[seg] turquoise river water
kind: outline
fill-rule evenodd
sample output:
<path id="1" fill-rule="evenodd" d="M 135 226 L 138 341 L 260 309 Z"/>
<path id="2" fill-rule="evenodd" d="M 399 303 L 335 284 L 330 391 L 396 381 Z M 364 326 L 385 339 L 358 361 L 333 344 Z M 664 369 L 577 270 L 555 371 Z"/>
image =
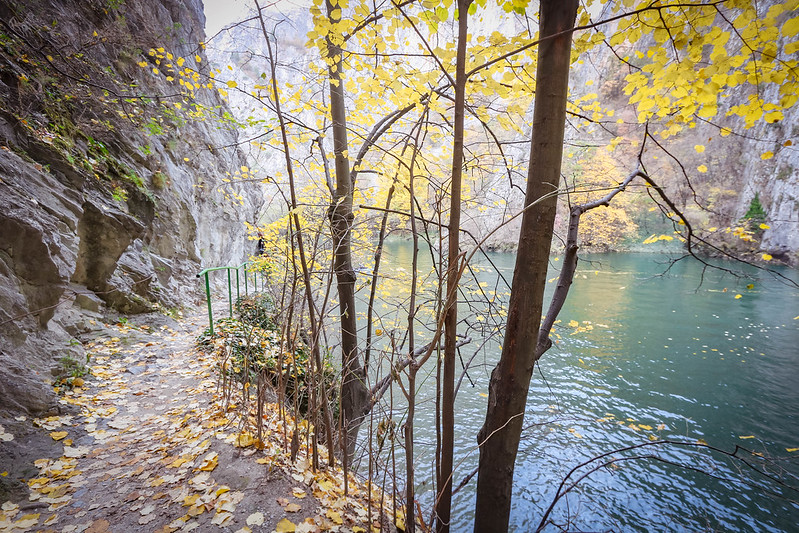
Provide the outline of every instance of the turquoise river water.
<path id="1" fill-rule="evenodd" d="M 668 268 L 668 256 L 652 254 L 607 254 L 584 256 L 556 331 L 558 343 L 544 355 L 534 374 L 515 474 L 512 531 L 534 531 L 568 471 L 592 458 L 628 446 L 647 444 L 642 448 L 613 454 L 578 469 L 568 480 L 582 478 L 572 491 L 556 503 L 547 531 L 799 531 L 799 492 L 770 479 L 768 475 L 799 488 L 799 290 L 749 266 L 743 269 L 748 279 L 701 268 L 697 261 L 683 260 Z M 456 404 L 457 440 L 455 486 L 477 465 L 476 435 L 484 420 L 488 377 L 499 355 L 500 335 L 487 341 L 477 334 L 460 352 L 470 371 L 460 382 Z M 421 380 L 415 426 L 418 499 L 428 509 L 433 499 L 432 467 L 435 446 L 432 376 Z M 489 254 L 492 263 L 476 257 L 477 277 L 466 280 L 464 298 L 482 282 L 484 291 L 502 301 L 507 290 L 497 273 L 511 281 L 515 257 L 511 254 Z M 472 531 L 475 477 L 453 497 L 453 531 Z M 386 248 L 383 273 L 389 276 L 410 270 L 410 243 L 393 241 Z M 460 314 L 468 323 L 481 326 L 494 320 L 483 307 L 468 309 L 463 305 Z M 796 270 L 780 269 L 781 274 L 799 281 Z M 685 444 L 648 444 L 658 441 L 676 441 Z M 429 252 L 419 269 L 428 269 Z M 553 279 L 560 263 L 553 259 Z M 695 443 L 706 444 L 723 451 L 713 451 Z"/>

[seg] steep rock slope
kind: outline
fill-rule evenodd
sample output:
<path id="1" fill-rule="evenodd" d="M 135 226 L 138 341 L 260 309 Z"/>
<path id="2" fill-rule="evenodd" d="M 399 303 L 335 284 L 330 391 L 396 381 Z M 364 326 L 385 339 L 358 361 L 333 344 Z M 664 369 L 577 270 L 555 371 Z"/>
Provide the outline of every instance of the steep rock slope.
<path id="1" fill-rule="evenodd" d="M 254 220 L 264 196 L 256 184 L 231 186 L 222 181 L 225 173 L 247 164 L 244 155 L 236 148 L 237 132 L 224 126 L 224 104 L 211 89 L 203 89 L 207 65 L 202 47 L 204 19 L 201 0 L 52 0 L 47 2 L 0 0 L 0 345 L 0 409 L 44 411 L 54 404 L 50 385 L 53 375 L 79 365 L 84 356 L 75 338 L 91 326 L 91 314 L 110 309 L 126 314 L 177 307 L 199 297 L 195 276 L 202 266 L 237 263 L 253 251 L 243 226 L 244 220 Z"/>
<path id="2" fill-rule="evenodd" d="M 773 83 L 756 85 L 744 83 L 723 89 L 719 102 L 718 115 L 708 120 L 698 119 L 695 124 L 667 137 L 657 136 L 663 148 L 649 144 L 649 153 L 659 158 L 648 169 L 707 239 L 725 250 L 750 258 L 766 252 L 786 264 L 799 265 L 799 107 L 795 105 L 785 110 L 783 118 L 772 123 L 760 120 L 748 129 L 743 119 L 731 112 L 732 108 L 758 95 L 766 102 L 780 102 L 779 86 Z M 616 157 L 632 171 L 643 132 L 642 127 L 636 127 L 638 110 L 629 103 L 629 94 L 625 93 L 626 77 L 636 70 L 618 60 L 625 56 L 633 67 L 651 52 L 667 45 L 656 45 L 652 36 L 647 34 L 634 45 L 598 46 L 572 69 L 571 83 L 574 100 L 588 93 L 598 93 L 598 102 L 617 113 L 601 128 L 596 128 L 595 141 L 608 144 L 616 135 L 621 141 Z M 763 229 L 744 219 L 756 194 L 765 212 Z M 737 227 L 752 229 L 752 241 L 739 239 L 725 229 Z M 731 38 L 725 46 L 730 56 L 741 53 L 744 45 L 740 39 Z M 768 1 L 758 5 L 759 12 L 765 12 L 778 2 Z M 613 15 L 607 6 L 597 20 L 608 19 Z M 602 26 L 607 35 L 612 35 L 617 23 Z M 715 23 L 723 30 L 729 30 L 727 22 L 718 17 Z M 653 122 L 651 132 L 663 129 L 660 124 Z"/>

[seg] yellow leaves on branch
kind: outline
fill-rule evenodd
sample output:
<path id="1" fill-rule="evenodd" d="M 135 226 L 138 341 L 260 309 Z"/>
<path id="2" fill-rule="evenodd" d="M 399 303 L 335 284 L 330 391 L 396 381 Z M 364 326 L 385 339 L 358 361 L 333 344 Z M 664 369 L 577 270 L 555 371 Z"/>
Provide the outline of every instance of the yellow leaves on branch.
<path id="1" fill-rule="evenodd" d="M 729 98 L 732 105 L 728 114 L 741 117 L 747 129 L 762 120 L 770 124 L 784 119 L 783 110 L 794 105 L 799 97 L 799 61 L 796 54 L 799 50 L 799 17 L 795 16 L 799 1 L 791 0 L 767 7 L 741 0 L 727 3 L 721 6 L 695 6 L 689 9 L 661 7 L 642 11 L 634 17 L 623 17 L 609 41 L 622 55 L 645 34 L 652 34 L 655 46 L 628 59 L 641 68 L 627 75 L 624 91 L 637 107 L 639 121 L 659 119 L 666 125 L 661 133 L 665 137 L 672 135 L 686 125 L 690 127 L 700 118 L 711 119 L 719 113 L 721 100 Z M 744 100 L 727 90 L 745 84 L 759 86 L 758 94 L 751 94 Z M 646 8 L 648 3 L 625 1 L 622 5 L 627 9 Z M 764 91 L 763 86 L 773 85 L 776 91 Z M 763 94 L 773 94 L 770 101 L 763 98 Z M 613 9 L 618 12 L 623 8 L 617 3 Z"/>
<path id="2" fill-rule="evenodd" d="M 672 241 L 675 239 L 672 236 L 663 234 L 659 235 L 653 234 L 643 241 L 643 244 L 652 244 L 659 241 Z"/>

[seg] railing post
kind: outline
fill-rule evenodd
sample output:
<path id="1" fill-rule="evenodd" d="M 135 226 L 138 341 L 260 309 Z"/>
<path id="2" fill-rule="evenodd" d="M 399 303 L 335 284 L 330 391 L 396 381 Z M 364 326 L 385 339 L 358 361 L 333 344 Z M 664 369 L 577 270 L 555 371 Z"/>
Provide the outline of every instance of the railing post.
<path id="1" fill-rule="evenodd" d="M 246 262 L 244 268 L 243 274 L 244 272 L 245 297 L 246 296 L 248 296 L 248 282 L 247 269 Z"/>
<path id="2" fill-rule="evenodd" d="M 231 275 L 229 267 L 227 270 L 228 285 L 229 303 L 229 313 L 231 319 L 233 317 L 232 294 L 232 290 Z"/>
<path id="3" fill-rule="evenodd" d="M 207 301 L 209 319 L 210 335 L 212 336 L 214 335 L 213 322 L 213 318 L 211 298 L 209 276 L 209 272 L 205 272 L 205 282 Z"/>
<path id="4" fill-rule="evenodd" d="M 240 289 L 239 272 L 239 268 L 241 267 L 237 267 L 236 270 L 236 281 L 237 297 L 237 301 L 240 300 Z"/>

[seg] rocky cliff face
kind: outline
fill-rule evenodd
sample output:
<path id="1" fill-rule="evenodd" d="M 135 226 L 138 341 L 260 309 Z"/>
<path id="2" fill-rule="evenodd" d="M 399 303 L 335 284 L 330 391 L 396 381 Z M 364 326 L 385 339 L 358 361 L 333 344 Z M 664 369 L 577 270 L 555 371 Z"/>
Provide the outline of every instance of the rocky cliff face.
<path id="1" fill-rule="evenodd" d="M 757 94 L 766 102 L 780 102 L 779 87 L 774 82 L 757 85 L 745 84 L 725 89 L 719 101 L 718 115 L 708 120 L 696 120 L 695 126 L 687 127 L 675 135 L 661 139 L 662 148 L 649 145 L 650 156 L 648 169 L 705 237 L 722 249 L 750 258 L 766 253 L 787 264 L 799 265 L 799 106 L 786 109 L 782 120 L 771 123 L 760 120 L 747 130 L 744 120 L 730 112 L 733 106 L 744 103 Z M 650 48 L 658 48 L 651 36 L 644 36 L 634 46 L 622 45 L 612 50 L 607 46 L 598 46 L 571 70 L 571 83 L 573 100 L 588 93 L 598 93 L 600 104 L 616 111 L 613 120 L 619 119 L 622 125 L 596 129 L 594 141 L 607 144 L 615 135 L 623 139 L 617 152 L 618 159 L 630 170 L 634 167 L 638 146 L 629 144 L 642 141 L 643 128 L 637 125 L 637 112 L 624 92 L 625 76 L 633 71 L 619 61 L 619 57 L 644 57 Z M 752 243 L 733 236 L 725 228 L 748 225 L 743 219 L 757 194 L 765 213 L 765 229 L 755 229 Z M 741 39 L 731 38 L 725 46 L 730 55 L 738 54 L 743 46 Z M 769 0 L 758 5 L 759 11 L 764 12 L 777 2 Z M 616 23 L 603 26 L 608 35 L 615 31 Z M 608 19 L 612 14 L 607 8 L 597 19 Z M 728 24 L 719 17 L 716 24 L 725 29 Z M 701 153 L 694 148 L 699 145 L 705 148 Z M 652 130 L 657 131 L 660 125 L 653 123 Z M 698 170 L 699 166 L 706 167 L 705 173 Z"/>
<path id="2" fill-rule="evenodd" d="M 264 197 L 256 184 L 228 185 L 221 178 L 247 162 L 236 146 L 236 131 L 223 126 L 224 103 L 211 91 L 203 89 L 207 65 L 202 47 L 204 19 L 201 0 L 52 0 L 47 2 L 0 0 L 0 297 L 0 409 L 44 411 L 54 405 L 50 384 L 55 374 L 85 358 L 76 339 L 105 310 L 132 313 L 179 307 L 201 296 L 195 276 L 202 267 L 238 263 L 254 250 L 242 222 L 255 219 Z"/>

